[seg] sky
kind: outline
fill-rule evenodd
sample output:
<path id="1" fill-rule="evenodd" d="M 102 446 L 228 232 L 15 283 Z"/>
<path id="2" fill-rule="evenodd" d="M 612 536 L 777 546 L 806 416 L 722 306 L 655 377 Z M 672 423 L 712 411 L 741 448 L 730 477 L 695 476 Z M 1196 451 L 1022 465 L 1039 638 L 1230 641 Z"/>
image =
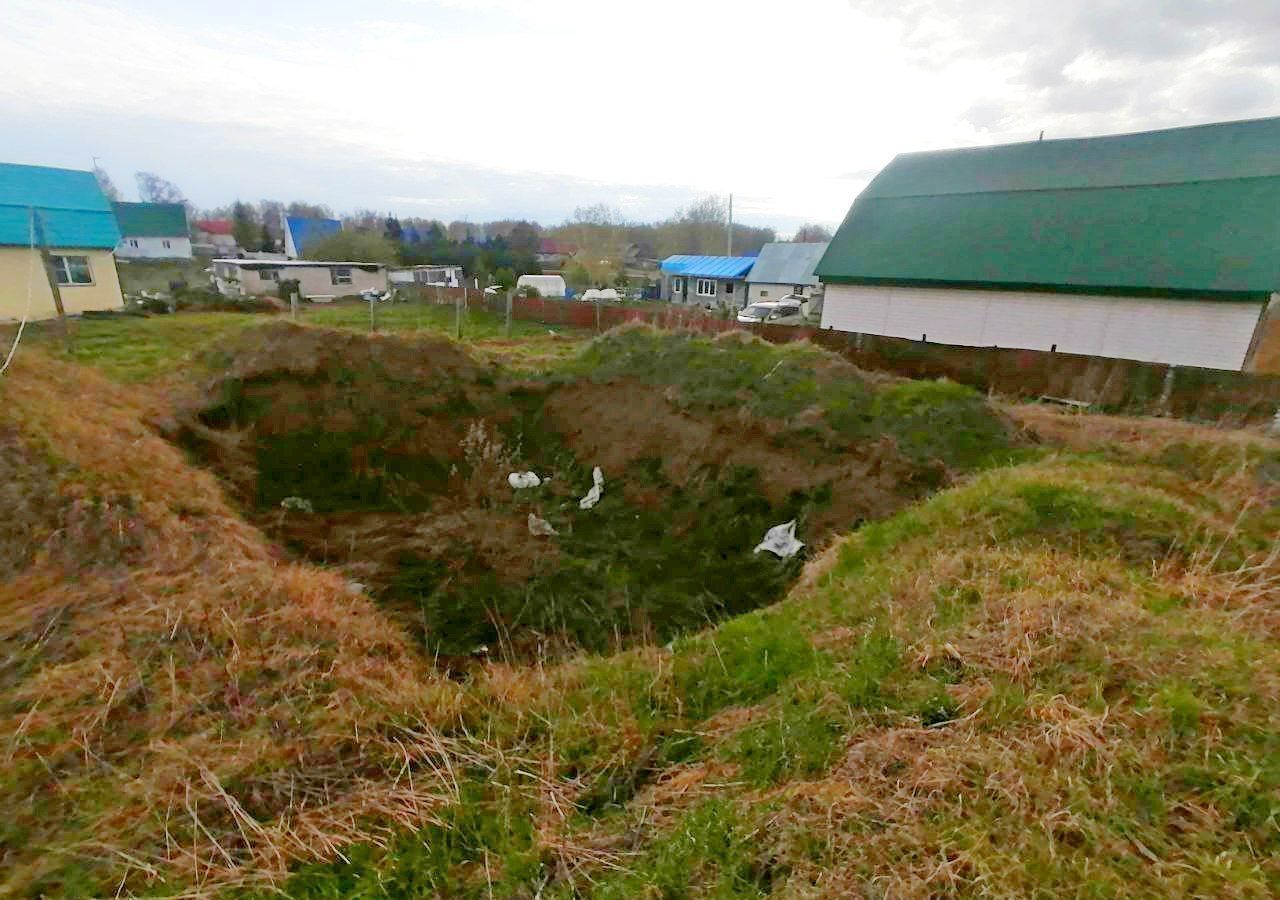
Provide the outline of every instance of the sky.
<path id="1" fill-rule="evenodd" d="M 345 0 L 176 2 L 161 0 L 0 0 L 0 161 L 89 169 L 95 156 L 129 200 L 135 192 L 132 173 L 150 170 L 176 183 L 198 208 L 265 198 L 444 219 L 528 218 L 554 225 L 580 208 L 603 202 L 631 221 L 658 220 L 708 194 L 733 195 L 737 220 L 786 232 L 807 221 L 836 225 L 869 179 L 898 152 L 1130 131 L 1280 114 L 1280 2 L 1271 0 L 913 0 Z"/>

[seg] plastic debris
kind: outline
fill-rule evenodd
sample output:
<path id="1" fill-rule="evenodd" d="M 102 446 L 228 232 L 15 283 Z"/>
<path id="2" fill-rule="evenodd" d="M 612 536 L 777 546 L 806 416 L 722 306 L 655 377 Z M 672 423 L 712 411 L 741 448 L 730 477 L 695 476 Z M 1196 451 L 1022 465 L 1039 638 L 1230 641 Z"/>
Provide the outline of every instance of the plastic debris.
<path id="1" fill-rule="evenodd" d="M 347 592 L 352 595 L 358 595 L 364 593 L 366 589 L 366 586 L 360 582 L 352 580 L 347 582 L 346 587 Z"/>
<path id="2" fill-rule="evenodd" d="M 786 523 L 770 528 L 761 543 L 755 548 L 754 552 L 768 551 L 781 558 L 788 558 L 795 555 L 805 545 L 796 539 L 795 534 L 796 521 L 792 520 Z"/>
<path id="3" fill-rule="evenodd" d="M 537 516 L 533 513 L 529 513 L 527 522 L 529 531 L 533 536 L 554 536 L 558 534 L 554 527 L 547 521 Z"/>
<path id="4" fill-rule="evenodd" d="M 510 486 L 514 489 L 532 488 L 537 487 L 542 483 L 542 479 L 535 473 L 531 471 L 524 472 L 514 472 L 509 474 L 507 479 Z"/>
<path id="5" fill-rule="evenodd" d="M 604 484 L 604 477 L 601 468 L 597 466 L 592 470 L 593 486 L 585 496 L 581 499 L 579 504 L 580 508 L 585 510 L 593 508 L 597 504 L 601 498 Z"/>

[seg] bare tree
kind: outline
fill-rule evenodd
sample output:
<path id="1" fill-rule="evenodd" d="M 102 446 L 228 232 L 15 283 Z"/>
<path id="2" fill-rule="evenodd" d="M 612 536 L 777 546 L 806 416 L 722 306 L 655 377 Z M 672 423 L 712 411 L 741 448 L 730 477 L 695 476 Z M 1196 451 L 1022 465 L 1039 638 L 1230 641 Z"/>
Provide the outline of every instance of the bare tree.
<path id="1" fill-rule="evenodd" d="M 822 225 L 815 223 L 806 223 L 798 228 L 791 242 L 802 243 L 812 243 L 829 242 L 832 238 L 832 232 Z"/>
<path id="2" fill-rule="evenodd" d="M 173 183 L 151 172 L 136 172 L 135 177 L 138 188 L 140 199 L 145 202 L 158 203 L 173 203 L 186 205 L 187 201 L 182 191 Z"/>
<path id="3" fill-rule="evenodd" d="M 114 184 L 106 171 L 100 166 L 94 165 L 93 173 L 102 192 L 111 202 L 118 202 L 122 199 L 120 192 Z"/>

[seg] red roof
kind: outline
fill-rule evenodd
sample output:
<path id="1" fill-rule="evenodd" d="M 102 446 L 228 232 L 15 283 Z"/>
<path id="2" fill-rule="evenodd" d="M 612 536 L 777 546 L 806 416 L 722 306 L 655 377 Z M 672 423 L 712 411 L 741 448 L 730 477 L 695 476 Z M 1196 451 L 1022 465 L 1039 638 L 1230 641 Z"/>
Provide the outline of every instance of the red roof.
<path id="1" fill-rule="evenodd" d="M 210 234 L 219 235 L 231 235 L 233 231 L 232 221 L 228 219 L 213 219 L 209 220 L 197 220 L 195 223 L 197 230 Z"/>
<path id="2" fill-rule="evenodd" d="M 540 239 L 539 248 L 539 252 L 543 254 L 571 255 L 577 252 L 577 247 L 574 243 L 548 238 Z"/>

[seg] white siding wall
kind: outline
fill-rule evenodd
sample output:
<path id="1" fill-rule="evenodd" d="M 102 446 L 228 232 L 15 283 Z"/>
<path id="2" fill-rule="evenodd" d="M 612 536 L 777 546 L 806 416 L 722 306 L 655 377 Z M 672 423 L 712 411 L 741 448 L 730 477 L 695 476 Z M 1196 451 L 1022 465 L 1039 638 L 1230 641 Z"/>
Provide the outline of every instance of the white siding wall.
<path id="1" fill-rule="evenodd" d="M 748 303 L 753 303 L 759 300 L 776 300 L 786 296 L 798 293 L 807 297 L 813 296 L 816 290 L 816 286 L 804 285 L 799 293 L 794 290 L 797 285 L 774 283 L 757 283 L 748 284 Z"/>
<path id="2" fill-rule="evenodd" d="M 192 246 L 188 236 L 166 238 L 156 237 L 126 237 L 121 240 L 115 252 L 117 257 L 125 259 L 192 259 Z M 164 245 L 166 241 L 171 245 L 167 249 Z M 138 246 L 132 246 L 135 241 Z"/>
<path id="3" fill-rule="evenodd" d="M 956 345 L 1048 350 L 1055 346 L 1061 352 L 1232 370 L 1241 369 L 1262 309 L 1261 301 L 1192 300 L 953 289 L 863 286 L 828 284 L 826 288 L 821 327 L 904 338 Z"/>

